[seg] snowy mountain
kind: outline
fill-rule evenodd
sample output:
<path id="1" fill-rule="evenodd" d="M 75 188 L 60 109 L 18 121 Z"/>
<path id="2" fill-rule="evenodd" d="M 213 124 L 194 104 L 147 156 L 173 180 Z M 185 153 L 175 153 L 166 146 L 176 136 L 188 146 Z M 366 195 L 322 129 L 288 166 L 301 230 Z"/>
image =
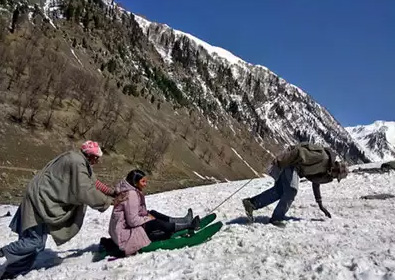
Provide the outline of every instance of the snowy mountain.
<path id="1" fill-rule="evenodd" d="M 248 63 L 226 50 L 211 45 L 187 33 L 172 29 L 168 25 L 151 22 L 139 16 L 134 17 L 139 24 L 145 34 L 161 56 L 167 67 L 169 74 L 176 82 L 179 88 L 183 90 L 193 102 L 210 116 L 214 122 L 219 121 L 226 121 L 230 115 L 240 121 L 249 125 L 251 130 L 263 138 L 274 138 L 278 143 L 292 144 L 302 141 L 309 141 L 330 146 L 342 156 L 347 155 L 350 161 L 367 160 L 346 131 L 326 109 L 312 99 L 309 95 L 299 88 L 289 83 L 265 67 Z"/>
<path id="2" fill-rule="evenodd" d="M 377 121 L 372 124 L 368 125 L 362 125 L 354 127 L 346 127 L 346 129 L 355 140 L 364 150 L 366 155 L 370 158 L 375 161 L 386 161 L 395 159 L 395 122 Z"/>
<path id="3" fill-rule="evenodd" d="M 340 156 L 352 163 L 370 162 L 361 149 L 328 110 L 300 88 L 288 82 L 265 67 L 247 62 L 226 50 L 209 44 L 188 33 L 173 29 L 167 25 L 153 22 L 125 10 L 111 0 L 82 1 L 47 0 L 42 7 L 52 25 L 60 30 L 68 32 L 69 43 L 77 49 L 72 51 L 81 67 L 85 63 L 91 63 L 90 67 L 96 70 L 115 82 L 120 91 L 126 95 L 151 97 L 152 102 L 171 102 L 175 109 L 184 108 L 191 112 L 198 112 L 209 126 L 219 132 L 225 139 L 220 142 L 228 144 L 228 135 L 233 134 L 238 145 L 245 146 L 250 142 L 258 143 L 266 153 L 259 158 L 270 157 L 286 146 L 305 141 L 322 144 L 331 147 Z M 79 24 L 79 32 L 68 28 L 64 21 Z M 80 56 L 89 56 L 82 60 L 78 59 L 78 50 Z M 27 9 L 17 8 L 20 15 Z M 99 38 L 103 45 L 96 43 Z M 27 15 L 33 17 L 33 11 Z"/>
<path id="4" fill-rule="evenodd" d="M 395 200 L 361 200 L 361 196 L 382 193 L 393 193 L 393 186 L 395 182 L 395 172 L 384 174 L 352 174 L 340 183 L 332 183 L 322 186 L 323 202 L 332 215 L 332 219 L 327 219 L 315 204 L 310 182 L 301 183 L 300 190 L 288 214 L 295 219 L 289 221 L 285 229 L 280 229 L 267 223 L 275 204 L 255 212 L 256 222 L 248 226 L 240 199 L 255 195 L 272 186 L 272 179 L 255 179 L 217 210 L 218 220 L 223 221 L 224 227 L 208 242 L 195 247 L 169 251 L 161 250 L 155 252 L 140 254 L 131 257 L 110 262 L 106 260 L 95 263 L 90 262 L 101 236 L 107 236 L 111 209 L 102 214 L 89 209 L 81 232 L 69 242 L 57 248 L 51 237 L 47 242 L 47 249 L 39 255 L 34 269 L 22 279 L 163 279 L 252 279 L 395 279 L 395 249 L 393 223 L 395 216 Z M 146 202 L 149 209 L 154 209 L 170 215 L 180 216 L 185 214 L 188 207 L 192 207 L 195 214 L 200 215 L 207 213 L 243 185 L 247 181 L 236 181 L 220 184 L 210 185 L 168 192 L 147 196 Z M 8 227 L 11 217 L 0 218 L 0 247 L 18 238 Z M 14 215 L 16 206 L 0 205 L 0 216 L 10 210 Z"/>

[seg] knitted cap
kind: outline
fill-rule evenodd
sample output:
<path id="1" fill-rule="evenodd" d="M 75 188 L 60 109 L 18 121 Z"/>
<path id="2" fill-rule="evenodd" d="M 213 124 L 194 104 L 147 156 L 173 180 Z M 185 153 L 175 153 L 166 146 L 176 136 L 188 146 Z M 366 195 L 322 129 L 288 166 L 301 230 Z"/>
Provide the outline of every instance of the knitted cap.
<path id="1" fill-rule="evenodd" d="M 98 157 L 101 157 L 103 154 L 98 143 L 90 140 L 89 140 L 85 142 L 84 142 L 81 147 L 81 151 L 87 155 L 94 155 Z"/>

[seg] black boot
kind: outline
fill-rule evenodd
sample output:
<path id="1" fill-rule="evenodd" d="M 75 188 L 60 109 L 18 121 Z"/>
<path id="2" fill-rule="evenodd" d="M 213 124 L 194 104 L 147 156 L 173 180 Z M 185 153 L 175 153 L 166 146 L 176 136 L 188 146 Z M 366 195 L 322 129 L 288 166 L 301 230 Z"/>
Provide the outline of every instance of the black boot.
<path id="1" fill-rule="evenodd" d="M 198 216 L 196 216 L 192 221 L 188 222 L 176 222 L 175 225 L 175 230 L 176 232 L 182 230 L 186 229 L 197 230 L 200 228 L 200 217 Z"/>
<path id="2" fill-rule="evenodd" d="M 189 208 L 188 211 L 187 215 L 183 217 L 179 218 L 169 217 L 169 222 L 174 223 L 191 223 L 193 219 L 193 213 L 191 208 Z"/>
<path id="3" fill-rule="evenodd" d="M 100 243 L 99 250 L 103 252 L 103 249 L 106 253 L 108 255 L 116 257 L 124 257 L 125 255 L 124 251 L 120 250 L 117 244 L 110 238 L 104 238 L 104 237 L 100 239 Z"/>

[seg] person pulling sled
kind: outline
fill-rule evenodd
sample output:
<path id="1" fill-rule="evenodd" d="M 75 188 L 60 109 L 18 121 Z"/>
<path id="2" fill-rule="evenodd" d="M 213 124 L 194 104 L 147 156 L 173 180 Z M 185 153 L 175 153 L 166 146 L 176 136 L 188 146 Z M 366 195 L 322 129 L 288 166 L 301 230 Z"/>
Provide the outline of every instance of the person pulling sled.
<path id="1" fill-rule="evenodd" d="M 320 189 L 320 185 L 331 182 L 335 179 L 340 180 L 346 178 L 348 174 L 348 169 L 346 163 L 337 159 L 333 151 L 328 148 L 313 144 L 307 143 L 302 143 L 289 147 L 275 158 L 269 170 L 269 174 L 275 179 L 275 183 L 273 187 L 251 198 L 246 198 L 242 200 L 243 205 L 247 216 L 252 223 L 253 219 L 253 211 L 263 208 L 279 200 L 279 202 L 274 211 L 270 220 L 271 224 L 282 226 L 285 216 L 298 192 L 299 179 L 304 177 L 308 180 L 312 182 L 313 193 L 320 209 L 327 217 L 331 218 L 330 212 L 323 206 Z"/>

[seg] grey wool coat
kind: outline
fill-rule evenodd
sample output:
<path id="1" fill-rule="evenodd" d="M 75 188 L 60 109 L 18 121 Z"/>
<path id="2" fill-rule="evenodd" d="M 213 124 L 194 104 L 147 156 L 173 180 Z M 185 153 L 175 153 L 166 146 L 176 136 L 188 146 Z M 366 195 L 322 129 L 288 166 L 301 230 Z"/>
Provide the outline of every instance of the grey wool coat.
<path id="1" fill-rule="evenodd" d="M 21 215 L 19 219 L 14 219 L 11 223 L 10 227 L 14 232 L 21 233 L 27 229 L 44 223 L 57 245 L 60 245 L 68 241 L 78 233 L 83 223 L 87 205 L 96 210 L 103 212 L 112 204 L 112 198 L 105 195 L 96 189 L 95 185 L 96 179 L 89 163 L 82 152 L 69 151 L 60 155 L 51 161 L 39 172 L 35 176 L 29 183 L 27 187 L 26 193 L 20 206 Z"/>

